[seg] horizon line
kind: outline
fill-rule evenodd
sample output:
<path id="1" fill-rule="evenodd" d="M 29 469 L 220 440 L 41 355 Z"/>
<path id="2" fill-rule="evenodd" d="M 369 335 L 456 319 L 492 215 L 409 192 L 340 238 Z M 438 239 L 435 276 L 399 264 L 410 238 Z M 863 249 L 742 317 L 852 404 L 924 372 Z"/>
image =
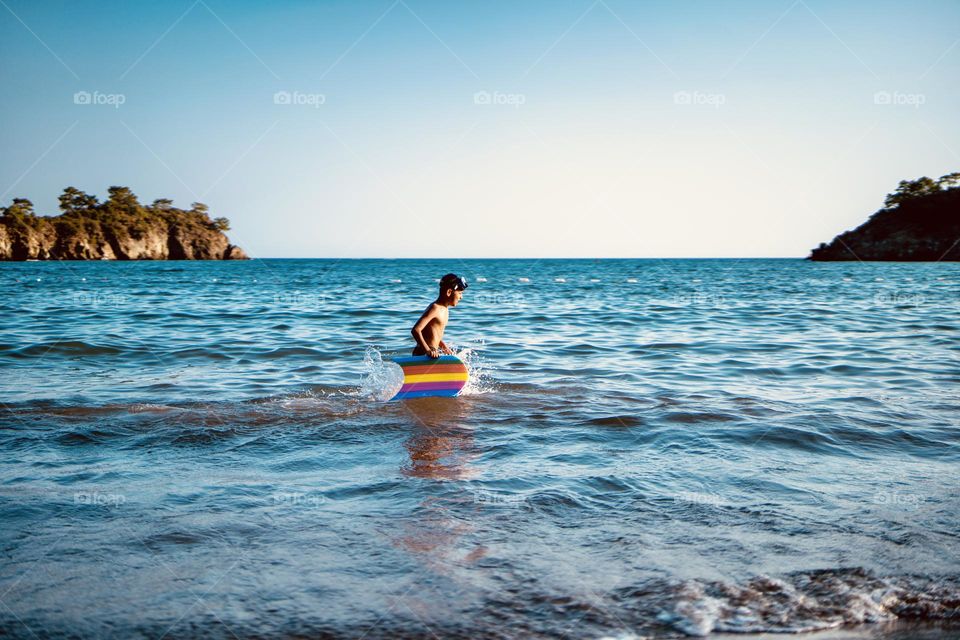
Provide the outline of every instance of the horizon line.
<path id="1" fill-rule="evenodd" d="M 653 257 L 613 257 L 609 256 L 597 257 L 565 257 L 561 256 L 543 257 L 448 257 L 402 257 L 368 256 L 340 257 L 326 256 L 267 257 L 249 256 L 249 260 L 307 260 L 311 259 L 322 260 L 444 260 L 452 261 L 481 260 L 622 260 L 806 260 L 808 257 L 798 256 L 675 256 Z M 195 262 L 198 260 L 181 260 L 187 262 Z M 137 260 L 127 260 L 133 262 Z M 164 260 L 155 260 L 159 262 Z"/>

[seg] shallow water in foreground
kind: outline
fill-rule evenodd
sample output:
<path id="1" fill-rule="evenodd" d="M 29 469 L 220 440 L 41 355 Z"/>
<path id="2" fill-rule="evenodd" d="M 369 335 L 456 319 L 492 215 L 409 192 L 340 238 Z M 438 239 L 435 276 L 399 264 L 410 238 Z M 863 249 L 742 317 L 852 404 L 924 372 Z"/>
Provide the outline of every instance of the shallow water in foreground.
<path id="1" fill-rule="evenodd" d="M 241 263 L 0 263 L 3 326 L 0 330 L 0 634 L 16 637 L 533 637 L 628 638 L 833 629 L 825 638 L 960 638 L 960 393 L 960 264 L 810 263 L 798 260 L 422 261 L 255 260 Z M 471 283 L 462 304 L 452 311 L 448 339 L 465 353 L 475 379 L 464 397 L 383 403 L 396 379 L 383 360 L 410 351 L 409 327 L 434 293 L 435 279 L 448 270 L 464 274 Z"/>

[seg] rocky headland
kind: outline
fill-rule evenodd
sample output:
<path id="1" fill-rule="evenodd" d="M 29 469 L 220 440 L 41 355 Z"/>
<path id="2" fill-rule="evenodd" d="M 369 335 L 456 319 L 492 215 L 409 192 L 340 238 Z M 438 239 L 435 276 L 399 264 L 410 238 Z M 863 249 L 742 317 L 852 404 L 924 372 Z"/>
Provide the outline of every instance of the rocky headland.
<path id="1" fill-rule="evenodd" d="M 960 173 L 952 173 L 935 180 L 928 177 L 901 181 L 896 191 L 887 196 L 884 207 L 855 229 L 840 234 L 829 243 L 823 243 L 811 253 L 808 259 L 818 261 L 960 261 L 960 186 Z"/>
<path id="2" fill-rule="evenodd" d="M 195 202 L 189 210 L 174 208 L 171 200 L 159 199 L 148 205 L 142 205 L 128 187 L 109 187 L 109 198 L 101 203 L 96 198 L 72 187 L 67 187 L 59 198 L 62 214 L 55 216 L 37 216 L 29 199 L 15 198 L 10 206 L 0 208 L 0 260 L 231 260 L 248 258 L 242 249 L 230 243 L 224 232 L 230 229 L 227 218 L 210 218 L 205 204 Z"/>

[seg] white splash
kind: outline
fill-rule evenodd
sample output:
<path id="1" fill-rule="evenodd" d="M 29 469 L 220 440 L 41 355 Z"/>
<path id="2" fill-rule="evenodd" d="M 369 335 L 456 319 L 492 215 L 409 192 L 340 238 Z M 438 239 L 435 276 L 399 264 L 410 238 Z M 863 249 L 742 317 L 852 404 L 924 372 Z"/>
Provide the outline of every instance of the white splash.
<path id="1" fill-rule="evenodd" d="M 403 383 L 403 372 L 399 365 L 389 361 L 385 362 L 380 351 L 374 346 L 367 346 L 364 355 L 364 376 L 361 382 L 358 396 L 384 402 L 390 400 L 399 390 Z"/>
<path id="2" fill-rule="evenodd" d="M 495 392 L 495 384 L 490 371 L 481 354 L 485 344 L 483 340 L 476 340 L 469 346 L 455 349 L 455 355 L 463 361 L 468 370 L 468 381 L 459 394 L 461 396 L 486 394 Z"/>

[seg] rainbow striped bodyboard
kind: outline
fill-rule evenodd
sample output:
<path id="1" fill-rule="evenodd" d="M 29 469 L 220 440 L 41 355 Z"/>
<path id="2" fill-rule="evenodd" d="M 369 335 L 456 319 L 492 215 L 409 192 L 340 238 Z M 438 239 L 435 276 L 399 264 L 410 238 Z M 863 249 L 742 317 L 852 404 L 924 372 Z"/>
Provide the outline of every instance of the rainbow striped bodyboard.
<path id="1" fill-rule="evenodd" d="M 456 356 L 444 355 L 436 359 L 425 356 L 413 356 L 393 359 L 403 369 L 404 377 L 403 385 L 399 391 L 391 400 L 396 400 L 421 397 L 436 396 L 452 397 L 457 395 L 466 384 L 468 377 L 468 370 L 465 364 Z"/>

